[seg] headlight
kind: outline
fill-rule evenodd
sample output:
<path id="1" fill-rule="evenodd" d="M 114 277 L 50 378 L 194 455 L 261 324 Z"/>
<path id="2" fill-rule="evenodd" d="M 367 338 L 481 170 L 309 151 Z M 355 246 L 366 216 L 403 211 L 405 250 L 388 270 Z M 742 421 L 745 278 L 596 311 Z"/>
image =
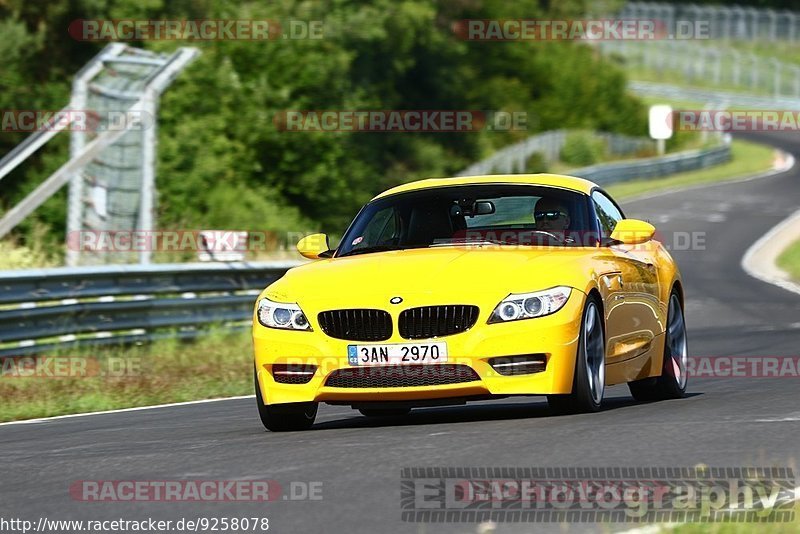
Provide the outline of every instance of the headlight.
<path id="1" fill-rule="evenodd" d="M 297 304 L 283 303 L 274 302 L 266 298 L 262 298 L 258 304 L 257 316 L 259 321 L 263 326 L 271 328 L 293 330 L 303 330 L 308 331 L 312 330 L 306 316 Z"/>
<path id="2" fill-rule="evenodd" d="M 488 323 L 499 323 L 544 316 L 554 313 L 563 307 L 571 294 L 571 287 L 558 286 L 544 291 L 522 294 L 511 294 L 500 302 L 494 310 L 489 319 Z"/>

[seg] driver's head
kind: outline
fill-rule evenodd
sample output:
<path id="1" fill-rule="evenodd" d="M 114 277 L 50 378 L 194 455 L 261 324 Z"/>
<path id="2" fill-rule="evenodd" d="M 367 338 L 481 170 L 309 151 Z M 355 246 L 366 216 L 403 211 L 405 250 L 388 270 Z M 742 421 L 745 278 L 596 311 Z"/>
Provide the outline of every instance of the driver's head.
<path id="1" fill-rule="evenodd" d="M 568 229 L 570 224 L 569 212 L 563 203 L 555 199 L 543 197 L 536 202 L 533 214 L 537 230 L 548 231 L 563 231 Z"/>

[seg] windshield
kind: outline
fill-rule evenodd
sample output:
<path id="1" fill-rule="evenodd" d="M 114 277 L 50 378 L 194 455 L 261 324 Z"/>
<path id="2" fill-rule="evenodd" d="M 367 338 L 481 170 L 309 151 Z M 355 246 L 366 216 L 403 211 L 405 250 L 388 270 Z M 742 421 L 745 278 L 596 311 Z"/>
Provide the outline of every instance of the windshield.
<path id="1" fill-rule="evenodd" d="M 388 196 L 369 203 L 358 215 L 343 238 L 337 251 L 337 256 L 402 249 L 448 246 L 463 244 L 492 244 L 538 246 L 594 246 L 586 241 L 586 236 L 594 235 L 595 230 L 590 221 L 587 196 L 576 192 L 550 187 L 522 185 L 481 184 L 424 189 Z"/>

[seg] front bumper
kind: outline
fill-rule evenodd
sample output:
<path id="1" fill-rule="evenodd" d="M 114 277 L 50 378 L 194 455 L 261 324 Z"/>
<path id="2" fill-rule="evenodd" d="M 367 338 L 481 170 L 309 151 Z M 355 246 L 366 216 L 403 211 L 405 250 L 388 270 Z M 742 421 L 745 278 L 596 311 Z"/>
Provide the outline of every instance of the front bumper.
<path id="1" fill-rule="evenodd" d="M 337 369 L 352 369 L 347 357 L 347 345 L 367 343 L 335 339 L 325 335 L 312 319 L 313 332 L 267 329 L 254 320 L 253 334 L 256 371 L 263 398 L 267 404 L 316 401 L 347 402 L 405 401 L 488 395 L 531 395 L 571 393 L 581 318 L 585 297 L 580 291 L 573 290 L 571 297 L 562 309 L 550 316 L 497 324 L 486 324 L 490 310 L 482 310 L 476 324 L 469 331 L 434 339 L 447 343 L 449 357 L 447 363 L 468 365 L 479 375 L 477 380 L 451 384 L 426 386 L 365 388 L 333 387 L 326 385 L 326 379 Z M 497 373 L 488 362 L 490 358 L 544 353 L 546 360 L 546 370 L 536 373 L 510 376 Z M 317 369 L 310 381 L 304 384 L 277 383 L 271 369 L 274 364 L 315 365 Z M 402 339 L 396 331 L 391 338 L 380 343 L 411 343 L 419 340 Z"/>

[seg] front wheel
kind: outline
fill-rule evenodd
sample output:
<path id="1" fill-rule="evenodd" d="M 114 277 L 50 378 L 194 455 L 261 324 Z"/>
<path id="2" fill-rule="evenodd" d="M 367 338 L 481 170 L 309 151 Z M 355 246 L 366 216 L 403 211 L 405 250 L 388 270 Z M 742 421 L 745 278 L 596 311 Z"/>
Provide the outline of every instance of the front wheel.
<path id="1" fill-rule="evenodd" d="M 684 316 L 682 307 L 677 292 L 673 291 L 669 303 L 662 370 L 658 377 L 652 377 L 628 383 L 632 396 L 639 401 L 652 401 L 681 398 L 685 397 L 688 380 L 688 348 Z"/>
<path id="2" fill-rule="evenodd" d="M 254 370 L 255 392 L 259 415 L 263 426 L 268 430 L 276 432 L 281 431 L 307 430 L 313 425 L 318 411 L 318 402 L 289 403 L 272 405 L 265 404 L 261 393 L 261 389 L 258 380 L 257 375 Z"/>
<path id="3" fill-rule="evenodd" d="M 548 403 L 553 410 L 560 413 L 571 413 L 594 412 L 599 410 L 603 399 L 605 384 L 605 345 L 603 321 L 602 314 L 595 298 L 589 296 L 583 312 L 573 382 L 572 393 L 565 395 L 547 395 Z"/>

